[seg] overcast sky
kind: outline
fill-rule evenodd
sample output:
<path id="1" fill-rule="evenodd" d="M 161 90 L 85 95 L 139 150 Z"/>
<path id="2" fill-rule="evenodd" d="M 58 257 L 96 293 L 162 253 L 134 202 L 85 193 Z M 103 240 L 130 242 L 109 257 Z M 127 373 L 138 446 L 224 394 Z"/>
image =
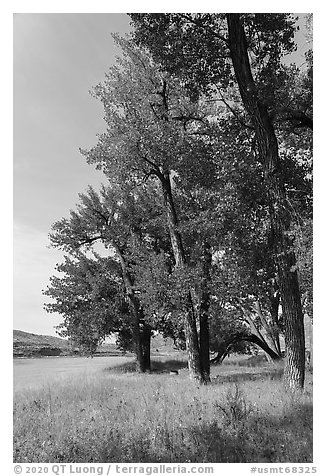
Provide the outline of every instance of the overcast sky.
<path id="1" fill-rule="evenodd" d="M 104 129 L 102 105 L 89 94 L 89 90 L 101 81 L 118 53 L 111 37 L 112 32 L 126 33 L 129 29 L 129 18 L 124 14 L 14 14 L 14 328 L 36 333 L 55 334 L 54 326 L 61 321 L 60 317 L 43 311 L 44 297 L 41 292 L 47 285 L 55 265 L 61 259 L 61 253 L 48 248 L 48 234 L 54 221 L 68 215 L 78 200 L 78 193 L 84 191 L 89 183 L 96 186 L 105 181 L 104 176 L 86 163 L 78 148 L 86 148 L 96 144 L 96 134 Z"/>
<path id="2" fill-rule="evenodd" d="M 102 105 L 89 95 L 89 90 L 101 81 L 118 52 L 110 35 L 114 32 L 124 33 L 129 31 L 129 20 L 126 14 L 91 14 L 81 13 L 63 14 L 59 13 L 41 14 L 14 14 L 14 328 L 36 333 L 55 335 L 55 327 L 62 319 L 43 310 L 44 297 L 41 292 L 47 285 L 57 262 L 61 261 L 61 253 L 48 248 L 48 234 L 52 224 L 63 216 L 67 216 L 78 200 L 78 193 L 84 191 L 89 183 L 96 187 L 105 180 L 104 176 L 87 164 L 78 149 L 96 145 L 96 134 L 104 129 Z M 300 46 L 296 57 L 297 63 L 303 62 L 304 41 L 301 34 L 298 39 Z"/>

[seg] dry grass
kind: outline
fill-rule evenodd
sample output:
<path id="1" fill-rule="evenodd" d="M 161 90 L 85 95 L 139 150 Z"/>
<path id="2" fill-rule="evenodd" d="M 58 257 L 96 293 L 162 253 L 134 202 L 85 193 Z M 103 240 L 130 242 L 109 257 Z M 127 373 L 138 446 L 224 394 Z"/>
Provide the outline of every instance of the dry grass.
<path id="1" fill-rule="evenodd" d="M 259 367 L 247 367 L 238 361 L 228 362 L 214 369 L 213 374 L 220 374 L 209 386 L 199 386 L 188 380 L 182 359 L 171 362 L 167 359 L 155 363 L 156 374 L 141 376 L 122 368 L 108 370 L 99 375 L 81 380 L 77 378 L 35 391 L 16 392 L 14 407 L 14 462 L 212 462 L 284 462 L 299 463 L 312 461 L 312 391 L 311 374 L 308 378 L 305 391 L 297 397 L 285 393 L 280 377 L 281 369 L 259 363 Z M 169 375 L 168 368 L 180 370 L 177 376 Z"/>

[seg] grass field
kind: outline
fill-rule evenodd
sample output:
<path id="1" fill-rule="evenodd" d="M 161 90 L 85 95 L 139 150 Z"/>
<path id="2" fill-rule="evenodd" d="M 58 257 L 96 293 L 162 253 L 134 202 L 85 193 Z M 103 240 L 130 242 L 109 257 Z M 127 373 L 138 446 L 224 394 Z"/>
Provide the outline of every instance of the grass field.
<path id="1" fill-rule="evenodd" d="M 133 360 L 133 357 L 117 356 L 119 357 L 96 357 L 92 358 L 82 357 L 63 357 L 51 357 L 14 359 L 13 371 L 14 381 L 14 392 L 27 389 L 34 389 L 52 384 L 76 377 L 80 378 L 84 378 L 88 375 L 95 375 L 102 372 L 105 367 L 109 367 L 123 365 Z"/>
<path id="2" fill-rule="evenodd" d="M 14 462 L 139 462 L 194 462 L 198 463 L 239 462 L 286 462 L 295 463 L 312 462 L 312 376 L 308 373 L 305 391 L 298 397 L 285 393 L 281 379 L 282 369 L 250 358 L 232 359 L 213 369 L 212 385 L 199 386 L 189 380 L 183 359 L 165 357 L 154 359 L 154 373 L 140 376 L 133 372 L 133 364 L 129 363 L 82 377 L 76 375 L 55 384 L 48 384 L 40 389 L 19 391 L 15 393 L 14 412 Z M 170 375 L 170 370 L 178 370 L 179 375 Z"/>

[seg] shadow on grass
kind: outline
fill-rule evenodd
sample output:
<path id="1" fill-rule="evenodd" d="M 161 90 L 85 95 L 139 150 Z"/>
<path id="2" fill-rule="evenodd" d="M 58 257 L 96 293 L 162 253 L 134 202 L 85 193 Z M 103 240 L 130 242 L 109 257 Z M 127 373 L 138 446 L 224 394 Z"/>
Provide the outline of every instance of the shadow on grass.
<path id="1" fill-rule="evenodd" d="M 95 352 L 94 357 L 132 357 L 133 355 L 134 354 L 128 353 L 124 353 L 120 351 L 114 351 L 108 350 L 110 351 L 101 351 Z"/>
<path id="2" fill-rule="evenodd" d="M 263 354 L 259 354 L 257 355 L 253 355 L 249 357 L 244 355 L 236 357 L 237 358 L 232 358 L 232 356 L 228 359 L 229 358 L 224 359 L 222 364 L 215 364 L 216 367 L 223 366 L 228 366 L 251 367 L 260 367 L 265 365 L 268 364 L 267 357 Z"/>
<path id="3" fill-rule="evenodd" d="M 269 379 L 270 380 L 279 380 L 282 378 L 284 370 L 284 364 L 283 360 L 272 363 L 269 363 L 264 355 L 259 355 L 255 356 L 252 356 L 248 358 L 237 359 L 233 359 L 229 361 L 225 361 L 221 364 L 212 366 L 211 368 L 212 384 L 231 383 L 239 383 L 248 381 L 263 380 Z"/>
<path id="4" fill-rule="evenodd" d="M 283 375 L 283 368 L 275 368 L 271 367 L 270 369 L 263 368 L 254 372 L 243 369 L 242 371 L 229 373 L 224 373 L 218 374 L 212 377 L 212 384 L 231 383 L 239 383 L 248 381 L 263 380 L 269 379 L 272 380 L 280 380 Z"/>
<path id="5" fill-rule="evenodd" d="M 154 358 L 151 362 L 151 371 L 148 373 L 159 374 L 168 374 L 171 372 L 177 372 L 182 369 L 187 369 L 187 363 L 181 360 L 173 359 L 168 359 L 163 361 L 161 360 L 154 360 Z M 131 373 L 137 371 L 136 367 L 136 363 L 135 361 L 129 362 L 109 368 L 104 369 L 105 372 L 116 373 Z"/>
<path id="6" fill-rule="evenodd" d="M 267 365 L 262 366 L 262 362 L 261 360 L 254 365 L 255 366 L 234 365 L 232 369 L 231 365 L 224 366 L 224 365 L 212 367 L 212 371 L 211 380 L 212 384 L 235 383 L 239 383 L 248 381 L 263 380 L 278 380 L 282 378 L 283 374 L 283 368 L 280 366 Z M 187 370 L 188 367 L 187 362 L 180 359 L 170 359 L 152 359 L 151 364 L 151 369 L 150 374 L 168 374 L 172 372 L 178 372 L 181 370 Z M 130 361 L 113 367 L 105 368 L 103 372 L 116 374 L 133 373 L 137 373 L 136 361 Z"/>
<path id="7" fill-rule="evenodd" d="M 313 413 L 312 404 L 305 403 L 296 406 L 280 417 L 266 415 L 252 414 L 243 420 L 223 422 L 223 414 L 221 422 L 212 424 L 193 426 L 192 431 L 193 435 L 207 448 L 205 455 L 204 462 L 211 463 L 264 463 L 300 463 L 313 461 Z M 191 462 L 202 462 L 202 451 L 198 456 L 198 459 Z"/>

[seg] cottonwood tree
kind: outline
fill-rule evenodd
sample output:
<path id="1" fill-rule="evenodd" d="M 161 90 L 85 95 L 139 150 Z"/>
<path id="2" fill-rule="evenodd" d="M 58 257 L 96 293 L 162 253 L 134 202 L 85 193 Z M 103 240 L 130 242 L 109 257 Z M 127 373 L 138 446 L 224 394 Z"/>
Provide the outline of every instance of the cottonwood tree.
<path id="1" fill-rule="evenodd" d="M 67 337 L 88 354 L 93 355 L 99 346 L 107 336 L 115 334 L 124 334 L 132 329 L 132 320 L 123 289 L 123 281 L 118 263 L 111 257 L 102 258 L 98 256 L 90 258 L 81 252 L 77 252 L 72 256 L 65 256 L 64 261 L 56 266 L 56 274 L 50 278 L 50 284 L 43 293 L 46 297 L 50 297 L 53 302 L 45 304 L 45 310 L 50 313 L 54 312 L 59 313 L 63 318 L 63 322 L 56 328 L 61 337 Z"/>
<path id="2" fill-rule="evenodd" d="M 211 348 L 223 355 L 216 347 L 217 342 L 226 349 L 230 345 L 234 346 L 241 341 L 253 342 L 264 349 L 269 359 L 278 360 L 281 356 L 279 336 L 282 326 L 282 320 L 280 314 L 280 297 L 277 271 L 270 249 L 272 239 L 268 209 L 268 196 L 263 175 L 263 168 L 252 153 L 250 141 L 246 134 L 229 110 L 227 117 L 217 122 L 218 130 L 217 144 L 219 148 L 219 154 L 213 155 L 208 168 L 204 161 L 199 160 L 195 163 L 187 162 L 183 176 L 184 180 L 178 182 L 179 190 L 184 196 L 186 214 L 194 216 L 195 227 L 191 227 L 191 219 L 188 228 L 189 242 L 193 243 L 192 249 L 195 249 L 200 229 L 207 232 L 215 255 L 211 269 L 210 292 L 214 298 L 213 303 L 220 302 L 219 311 L 213 306 L 210 319 L 213 335 Z M 311 182 L 309 178 L 309 149 L 300 136 L 300 143 L 290 147 L 290 141 L 282 149 L 285 184 L 292 215 L 292 223 L 302 228 L 305 218 L 311 214 Z M 231 328 L 231 321 L 228 316 L 230 327 L 225 337 L 224 316 L 230 314 L 232 308 L 234 316 L 234 329 Z M 205 201 L 208 197 L 212 204 L 211 210 Z M 187 227 L 186 222 L 182 228 L 185 237 Z M 303 246 L 300 256 L 304 256 L 307 252 Z M 217 329 L 221 332 L 221 336 L 216 336 Z"/>
<path id="3" fill-rule="evenodd" d="M 80 203 L 76 206 L 76 210 L 71 211 L 69 219 L 62 219 L 54 224 L 50 236 L 51 245 L 73 255 L 81 250 L 89 251 L 94 249 L 95 243 L 101 243 L 108 251 L 119 267 L 125 295 L 129 305 L 129 310 L 132 316 L 132 339 L 137 360 L 138 370 L 142 372 L 150 369 L 150 350 L 151 328 L 149 321 L 144 314 L 134 283 L 134 277 L 132 271 L 132 250 L 135 243 L 145 238 L 142 224 L 150 215 L 157 219 L 160 213 L 159 209 L 155 208 L 155 192 L 147 190 L 146 197 L 129 189 L 115 186 L 103 186 L 99 194 L 90 186 L 86 194 L 80 194 Z M 147 206 L 151 202 L 151 209 Z"/>
<path id="4" fill-rule="evenodd" d="M 275 359 L 280 357 L 280 349 L 278 335 L 278 313 L 279 295 L 276 283 L 276 270 L 268 250 L 270 238 L 267 197 L 262 168 L 252 153 L 250 141 L 229 112 L 216 123 L 216 139 L 212 136 L 215 132 L 213 128 L 209 131 L 210 139 L 218 144 L 217 153 L 205 158 L 197 156 L 195 163 L 191 158 L 183 163 L 183 172 L 177 180 L 178 203 L 182 206 L 184 218 L 180 225 L 189 253 L 189 260 L 194 271 L 197 267 L 197 281 L 195 275 L 193 280 L 200 288 L 203 278 L 197 265 L 200 261 L 202 245 L 209 241 L 212 256 L 210 267 L 208 293 L 213 299 L 214 306 L 209 312 L 209 317 L 213 331 L 213 341 L 212 350 L 217 351 L 216 342 L 235 343 L 244 337 L 259 344 Z M 231 321 L 226 337 L 224 333 L 223 316 L 231 306 L 236 317 L 240 309 L 243 321 L 249 322 L 252 332 L 248 333 L 248 325 L 240 325 L 238 319 L 234 317 L 234 330 L 231 329 Z M 217 328 L 221 331 L 221 336 L 216 336 Z M 220 303 L 218 312 L 215 303 Z M 238 326 L 245 330 L 241 334 Z"/>
<path id="5" fill-rule="evenodd" d="M 252 143 L 257 155 L 257 159 L 262 165 L 268 196 L 269 214 L 273 239 L 271 245 L 277 271 L 285 325 L 286 356 L 285 381 L 290 389 L 301 389 L 304 384 L 305 352 L 303 320 L 301 301 L 293 242 L 291 232 L 292 218 L 285 185 L 283 163 L 279 148 L 278 125 L 282 117 L 290 124 L 307 129 L 312 127 L 311 108 L 306 106 L 302 109 L 299 101 L 281 107 L 277 99 L 278 92 L 284 87 L 286 73 L 281 61 L 283 55 L 291 53 L 295 48 L 294 40 L 295 20 L 291 15 L 285 14 L 131 14 L 135 31 L 133 35 L 135 42 L 148 48 L 155 60 L 162 64 L 162 69 L 180 78 L 187 89 L 194 99 L 198 99 L 201 95 L 224 102 L 246 129 L 251 130 Z M 228 97 L 229 88 L 236 84 L 241 100 L 240 110 L 238 104 Z"/>
<path id="6" fill-rule="evenodd" d="M 197 329 L 197 314 L 195 308 L 193 290 L 186 277 L 189 273 L 189 259 L 180 227 L 181 217 L 175 193 L 178 177 L 182 175 L 184 162 L 190 157 L 205 156 L 211 154 L 211 144 L 206 140 L 202 140 L 200 134 L 196 135 L 197 124 L 205 123 L 208 128 L 210 123 L 205 120 L 205 111 L 200 110 L 199 104 L 191 100 L 178 80 L 174 80 L 157 69 L 150 56 L 133 47 L 126 40 L 116 39 L 124 54 L 124 58 L 109 71 L 104 82 L 95 88 L 94 95 L 102 101 L 105 110 L 106 132 L 100 135 L 97 146 L 88 151 L 83 151 L 89 164 L 94 164 L 105 172 L 110 181 L 146 187 L 146 182 L 154 180 L 160 187 L 174 260 L 175 273 L 184 276 L 186 307 L 184 314 L 184 325 L 188 355 L 188 362 L 191 377 L 202 382 L 209 381 L 209 356 L 208 303 L 205 280 L 202 280 L 201 304 L 199 308 L 199 318 L 200 336 Z M 207 277 L 210 259 L 210 244 L 206 243 L 203 253 L 203 270 Z M 187 125 L 191 124 L 191 135 Z"/>

